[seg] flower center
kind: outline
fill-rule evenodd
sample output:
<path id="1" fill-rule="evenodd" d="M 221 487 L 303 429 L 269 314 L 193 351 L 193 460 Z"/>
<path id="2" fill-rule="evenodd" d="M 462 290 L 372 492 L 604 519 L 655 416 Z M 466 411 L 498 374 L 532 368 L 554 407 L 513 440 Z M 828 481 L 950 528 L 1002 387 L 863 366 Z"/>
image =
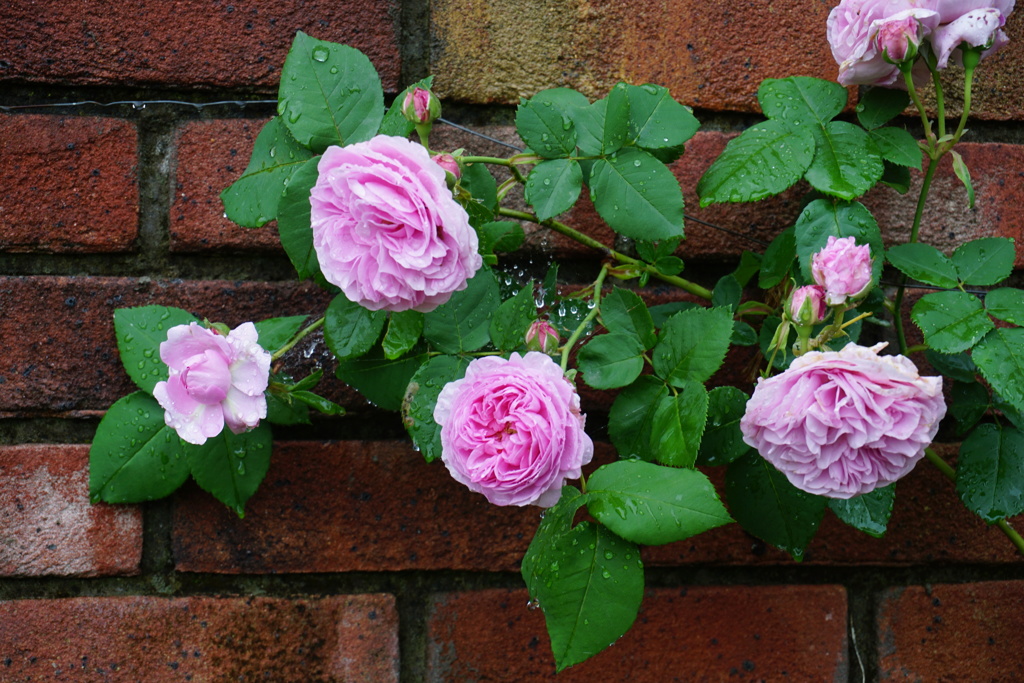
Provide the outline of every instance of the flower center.
<path id="1" fill-rule="evenodd" d="M 222 354 L 207 349 L 203 354 L 199 354 L 190 358 L 185 362 L 182 377 L 183 383 L 189 395 L 198 402 L 209 405 L 222 402 L 226 397 L 231 385 L 231 376 L 227 361 Z"/>

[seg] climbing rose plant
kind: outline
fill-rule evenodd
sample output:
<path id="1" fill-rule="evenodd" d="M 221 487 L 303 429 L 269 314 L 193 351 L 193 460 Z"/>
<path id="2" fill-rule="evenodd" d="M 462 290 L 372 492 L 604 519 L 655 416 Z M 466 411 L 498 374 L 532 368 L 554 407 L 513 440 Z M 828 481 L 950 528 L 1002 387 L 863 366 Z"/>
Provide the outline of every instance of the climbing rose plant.
<path id="1" fill-rule="evenodd" d="M 964 504 L 1024 551 L 1024 540 L 1005 520 L 1024 511 L 1024 293 L 1001 284 L 1015 265 L 1015 244 L 1006 238 L 973 239 L 947 254 L 921 241 L 920 210 L 906 242 L 885 248 L 877 222 L 859 198 L 880 183 L 908 193 L 912 169 L 920 172 L 919 203 L 923 207 L 938 163 L 949 154 L 968 203 L 975 201 L 969 171 L 956 148 L 966 129 L 974 73 L 981 59 L 1007 42 L 1003 28 L 1013 0 L 842 0 L 826 25 L 842 85 L 864 84 L 854 116 L 846 116 L 848 91 L 840 84 L 804 77 L 765 80 L 756 94 L 765 119 L 733 138 L 696 185 L 701 204 L 752 202 L 800 185 L 808 195 L 800 216 L 761 253 L 744 252 L 736 268 L 708 286 L 683 278 L 684 196 L 669 164 L 685 164 L 684 146 L 700 126 L 692 111 L 659 86 L 620 83 L 596 102 L 566 87 L 542 91 L 518 104 L 514 125 L 525 149 L 505 159 L 431 148 L 428 135 L 442 108 L 426 79 L 402 91 L 389 106 L 370 60 L 356 50 L 298 33 L 282 69 L 278 113 L 258 135 L 248 168 L 222 195 L 226 214 L 240 225 L 256 228 L 276 219 L 281 242 L 300 279 L 311 279 L 335 296 L 321 319 L 298 315 L 244 323 L 233 330 L 178 308 L 155 306 L 117 310 L 114 322 L 121 359 L 140 390 L 115 402 L 99 425 L 90 453 L 90 488 L 93 501 L 136 502 L 167 496 L 190 477 L 240 515 L 266 473 L 271 458 L 271 425 L 308 423 L 310 410 L 341 416 L 345 410 L 314 392 L 324 373 L 289 377 L 280 363 L 299 342 L 320 329 L 335 360 L 334 374 L 382 409 L 398 411 L 417 451 L 428 461 L 438 460 L 484 504 L 534 506 L 545 513 L 521 566 L 532 604 L 543 610 L 558 669 L 583 661 L 619 638 L 635 620 L 644 591 L 640 546 L 676 542 L 731 522 L 800 560 L 826 512 L 869 535 L 885 534 L 899 479 L 924 459 L 951 478 Z M 501 265 L 523 242 L 525 223 L 592 247 L 603 259 L 590 285 L 570 292 L 559 288 L 557 262 L 539 280 L 527 280 Z M 578 390 L 617 391 L 607 417 L 607 435 L 619 459 L 597 467 Z M 584 188 L 616 239 L 617 249 L 556 219 L 576 204 Z M 759 377 L 739 386 L 715 386 L 711 380 L 735 346 L 757 359 Z M 964 111 L 958 121 L 947 123 L 940 72 L 952 62 L 964 66 Z M 941 426 L 962 441 L 955 471 L 930 448 Z M 688 296 L 653 307 L 641 295 L 651 279 Z M 909 106 L 917 110 L 925 138 L 917 141 L 897 120 Z M 931 79 L 937 116 L 930 120 L 917 89 Z M 909 308 L 904 293 L 915 281 L 932 289 Z M 904 327 L 909 314 L 924 342 L 910 346 Z M 721 492 L 703 472 L 725 468 Z M 527 209 L 509 199 L 521 187 Z"/>

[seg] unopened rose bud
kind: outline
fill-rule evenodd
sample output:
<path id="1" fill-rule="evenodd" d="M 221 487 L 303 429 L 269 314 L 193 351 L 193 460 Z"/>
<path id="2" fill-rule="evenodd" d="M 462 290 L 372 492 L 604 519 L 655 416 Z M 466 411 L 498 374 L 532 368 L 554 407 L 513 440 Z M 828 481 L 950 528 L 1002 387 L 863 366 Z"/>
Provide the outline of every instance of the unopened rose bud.
<path id="1" fill-rule="evenodd" d="M 905 11 L 882 23 L 878 28 L 876 40 L 878 48 L 890 63 L 897 64 L 916 57 L 918 47 L 921 41 L 920 34 L 922 30 L 921 25 L 916 18 Z"/>
<path id="2" fill-rule="evenodd" d="M 553 355 L 558 347 L 560 340 L 558 333 L 552 325 L 546 321 L 542 320 L 536 320 L 531 324 L 526 333 L 525 338 L 526 347 L 531 351 L 538 351 L 546 354 Z"/>
<path id="3" fill-rule="evenodd" d="M 457 161 L 453 155 L 449 154 L 440 154 L 433 157 L 434 162 L 446 172 L 446 178 L 450 181 L 448 186 L 453 186 L 455 181 L 461 178 L 461 170 Z"/>
<path id="4" fill-rule="evenodd" d="M 825 290 L 819 285 L 807 285 L 794 290 L 791 296 L 788 308 L 788 313 L 792 321 L 797 325 L 805 327 L 817 324 L 823 321 L 828 312 L 828 308 L 825 301 Z"/>
<path id="5" fill-rule="evenodd" d="M 418 125 L 431 123 L 439 117 L 441 113 L 440 101 L 428 90 L 417 87 L 407 93 L 403 101 L 402 112 L 407 120 Z"/>
<path id="6" fill-rule="evenodd" d="M 830 236 L 825 247 L 812 256 L 812 276 L 816 284 L 824 288 L 828 305 L 832 306 L 845 305 L 849 299 L 859 298 L 868 292 L 872 283 L 872 260 L 869 245 L 857 245 L 853 237 L 838 238 Z"/>

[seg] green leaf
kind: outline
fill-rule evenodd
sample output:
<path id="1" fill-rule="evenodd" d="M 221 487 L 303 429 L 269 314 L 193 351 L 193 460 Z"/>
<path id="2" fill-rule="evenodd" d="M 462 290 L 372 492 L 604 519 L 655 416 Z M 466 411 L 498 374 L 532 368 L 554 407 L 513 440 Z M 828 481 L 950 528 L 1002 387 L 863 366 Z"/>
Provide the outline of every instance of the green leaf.
<path id="1" fill-rule="evenodd" d="M 730 511 L 735 519 L 746 531 L 792 555 L 795 560 L 801 560 L 805 549 L 815 534 L 824 514 L 827 499 L 806 493 L 792 485 L 787 478 L 759 455 L 752 453 L 731 463 L 727 469 L 725 489 Z"/>
<path id="2" fill-rule="evenodd" d="M 617 233 L 637 239 L 656 240 L 683 236 L 683 196 L 678 181 L 667 167 L 649 154 L 638 149 L 628 148 L 611 158 L 596 160 L 590 178 L 591 197 L 599 214 Z"/>
<path id="3" fill-rule="evenodd" d="M 422 453 L 428 463 L 441 456 L 440 426 L 434 421 L 433 415 L 439 393 L 448 383 L 462 378 L 470 360 L 458 357 L 442 355 L 433 357 L 421 366 L 412 377 L 402 404 L 403 423 L 415 445 Z"/>
<path id="4" fill-rule="evenodd" d="M 745 322 L 736 320 L 734 324 L 733 332 L 730 340 L 733 345 L 742 346 L 754 346 L 758 344 L 759 337 L 758 333 L 752 326 Z"/>
<path id="5" fill-rule="evenodd" d="M 887 529 L 887 525 L 892 512 L 895 494 L 895 484 L 891 484 L 849 499 L 828 499 L 828 506 L 840 520 L 849 525 L 874 537 L 879 538 L 883 536 Z"/>
<path id="6" fill-rule="evenodd" d="M 955 151 L 951 151 L 954 172 L 964 185 L 968 195 L 968 204 L 969 208 L 974 208 L 975 198 L 974 190 L 969 170 L 961 155 Z"/>
<path id="7" fill-rule="evenodd" d="M 858 120 L 864 128 L 871 130 L 884 125 L 904 111 L 910 104 L 910 98 L 907 91 L 883 87 L 870 87 L 863 92 L 856 108 Z"/>
<path id="8" fill-rule="evenodd" d="M 944 375 L 958 381 L 968 383 L 975 381 L 978 369 L 970 356 L 965 353 L 945 354 L 929 349 L 926 352 L 926 358 L 933 367 Z"/>
<path id="9" fill-rule="evenodd" d="M 925 343 L 939 352 L 951 354 L 966 350 L 972 347 L 994 327 L 989 317 L 985 314 L 980 301 L 976 296 L 960 291 L 933 292 L 924 296 L 915 304 L 911 312 L 911 317 L 925 335 Z"/>
<path id="10" fill-rule="evenodd" d="M 844 87 L 829 81 L 808 77 L 789 77 L 782 79 L 765 79 L 758 90 L 757 97 L 762 110 L 767 117 L 780 120 L 790 125 L 809 125 L 816 124 L 824 126 L 843 110 L 847 101 L 847 93 Z"/>
<path id="11" fill-rule="evenodd" d="M 670 149 L 679 148 L 696 133 L 700 124 L 689 108 L 675 101 L 667 88 L 658 85 L 646 84 L 641 86 L 626 85 L 624 90 L 629 103 L 629 140 L 638 147 L 648 150 Z"/>
<path id="12" fill-rule="evenodd" d="M 381 334 L 386 318 L 386 311 L 371 311 L 347 299 L 344 294 L 339 294 L 332 301 L 326 310 L 323 328 L 325 342 L 337 359 L 342 360 L 362 355 L 375 345 Z"/>
<path id="13" fill-rule="evenodd" d="M 796 246 L 795 229 L 790 227 L 776 236 L 766 249 L 763 259 L 759 276 L 758 286 L 763 289 L 768 289 L 778 285 L 792 268 L 796 255 Z"/>
<path id="14" fill-rule="evenodd" d="M 958 284 L 957 272 L 952 261 L 933 246 L 922 243 L 908 243 L 891 247 L 886 254 L 887 260 L 894 266 L 909 277 L 925 284 L 946 288 L 956 288 Z"/>
<path id="15" fill-rule="evenodd" d="M 991 403 L 988 390 L 976 380 L 969 383 L 954 381 L 950 394 L 949 412 L 955 419 L 957 423 L 956 431 L 958 435 L 963 435 L 981 419 L 990 407 Z"/>
<path id="16" fill-rule="evenodd" d="M 304 315 L 273 318 L 254 323 L 258 336 L 259 345 L 272 354 L 285 344 L 301 329 L 303 322 L 309 317 Z"/>
<path id="17" fill-rule="evenodd" d="M 712 294 L 712 306 L 728 307 L 734 314 L 742 298 L 742 288 L 737 280 L 733 275 L 729 274 L 724 276 L 719 279 L 714 288 Z"/>
<path id="18" fill-rule="evenodd" d="M 966 507 L 977 514 L 989 524 L 1024 512 L 1024 433 L 1012 427 L 1001 428 L 994 424 L 982 424 L 965 439 L 961 446 L 957 463 L 956 489 Z"/>
<path id="19" fill-rule="evenodd" d="M 609 389 L 623 387 L 632 383 L 640 374 L 643 368 L 643 356 L 645 349 L 638 339 L 633 335 L 618 333 L 610 333 L 594 337 L 579 350 L 577 360 L 578 368 L 583 374 L 584 381 L 590 386 L 597 389 Z"/>
<path id="20" fill-rule="evenodd" d="M 566 89 L 555 89 L 538 92 L 532 99 L 521 102 L 517 109 L 516 118 L 516 132 L 533 152 L 546 159 L 553 159 L 566 157 L 575 153 L 577 136 L 574 123 L 570 117 L 570 111 L 577 99 L 566 93 Z"/>
<path id="21" fill-rule="evenodd" d="M 561 671 L 602 651 L 625 633 L 635 620 L 643 595 L 643 570 L 638 548 L 602 526 L 586 521 L 557 537 L 536 553 L 535 574 L 525 577 L 531 598 L 539 604 L 544 613 L 557 670 Z"/>
<path id="22" fill-rule="evenodd" d="M 755 201 L 783 192 L 801 179 L 814 158 L 815 143 L 812 133 L 804 127 L 792 128 L 782 122 L 770 120 L 751 127 L 729 142 L 723 152 L 704 173 L 697 185 L 701 208 L 717 202 L 746 202 Z"/>
<path id="23" fill-rule="evenodd" d="M 415 349 L 407 355 L 397 359 L 386 359 L 380 346 L 376 346 L 367 353 L 355 358 L 339 362 L 336 371 L 337 377 L 360 392 L 366 399 L 385 410 L 398 411 L 401 407 L 403 398 L 410 380 L 417 370 L 428 359 L 425 351 L 420 348 Z"/>
<path id="24" fill-rule="evenodd" d="M 227 188 L 220 195 L 227 217 L 236 223 L 245 227 L 260 227 L 278 216 L 279 203 L 292 175 L 314 155 L 296 141 L 280 118 L 275 117 L 268 122 L 257 137 L 248 166 L 240 178 Z"/>
<path id="25" fill-rule="evenodd" d="M 887 127 L 869 131 L 870 138 L 876 145 L 883 159 L 899 166 L 914 168 L 921 171 L 923 161 L 923 152 L 915 138 L 905 129 L 893 127 Z"/>
<path id="26" fill-rule="evenodd" d="M 542 221 L 565 212 L 575 204 L 582 188 L 583 176 L 581 168 L 577 161 L 569 159 L 555 159 L 537 164 L 528 175 L 525 187 L 525 199 L 534 209 L 538 219 Z"/>
<path id="27" fill-rule="evenodd" d="M 347 145 L 368 140 L 376 135 L 384 116 L 383 90 L 377 72 L 368 58 L 356 48 L 318 40 L 298 31 L 281 70 L 278 110 L 282 120 L 299 143 L 319 154 L 330 145 Z"/>
<path id="28" fill-rule="evenodd" d="M 751 448 L 744 442 L 740 426 L 740 421 L 744 414 L 749 396 L 739 389 L 729 386 L 715 387 L 709 392 L 708 415 L 706 429 L 700 444 L 697 464 L 704 466 L 716 466 L 728 464 L 749 452 Z"/>
<path id="29" fill-rule="evenodd" d="M 697 470 L 668 468 L 636 460 L 623 460 L 599 467 L 588 480 L 587 493 L 587 507 L 592 516 L 622 538 L 642 545 L 659 545 L 690 538 L 710 529 L 733 522 L 720 501 L 714 487 L 705 475 Z"/>
<path id="30" fill-rule="evenodd" d="M 697 308 L 680 312 L 670 318 L 662 329 L 660 341 L 652 352 L 654 370 L 657 375 L 675 386 L 685 386 L 686 381 L 706 382 L 721 365 L 729 345 L 733 327 L 732 314 L 728 308 Z"/>
<path id="31" fill-rule="evenodd" d="M 176 308 L 152 305 L 141 307 L 116 309 L 114 313 L 114 327 L 118 348 L 123 365 L 128 375 L 141 389 L 151 394 L 155 385 L 161 381 L 167 381 L 169 374 L 168 368 L 160 358 L 160 344 L 167 339 L 168 330 L 173 327 L 199 321 L 195 317 L 186 311 Z"/>
<path id="32" fill-rule="evenodd" d="M 500 303 L 500 296 L 497 282 L 492 271 L 487 268 L 481 268 L 474 277 L 469 280 L 466 289 L 454 293 L 449 301 L 425 315 L 423 337 L 444 353 L 455 354 L 474 351 L 485 345 L 489 340 L 489 324 Z"/>
<path id="33" fill-rule="evenodd" d="M 646 240 L 635 240 L 635 245 L 637 252 L 641 259 L 650 263 L 654 263 L 663 258 L 673 255 L 681 242 L 681 237 L 650 241 Z"/>
<path id="34" fill-rule="evenodd" d="M 272 436 L 269 426 L 264 424 L 238 435 L 234 434 L 227 428 L 218 436 L 207 440 L 205 444 L 188 449 L 187 457 L 192 476 L 198 485 L 234 511 L 240 518 L 244 516 L 245 504 L 257 490 L 269 467 L 271 454 Z"/>
<path id="35" fill-rule="evenodd" d="M 1013 269 L 1015 254 L 1014 240 L 1009 238 L 994 237 L 976 239 L 963 244 L 954 251 L 952 259 L 960 278 L 965 284 L 982 286 L 995 285 L 1009 276 Z"/>
<path id="36" fill-rule="evenodd" d="M 881 178 L 884 169 L 879 149 L 865 130 L 853 124 L 842 121 L 832 121 L 821 130 L 814 131 L 816 149 L 814 157 L 804 176 L 810 185 L 822 193 L 843 199 L 851 200 L 864 194 Z"/>
<path id="37" fill-rule="evenodd" d="M 890 187 L 901 194 L 905 194 L 909 191 L 911 182 L 910 170 L 906 167 L 900 166 L 883 159 L 884 172 L 879 182 Z"/>
<path id="38" fill-rule="evenodd" d="M 490 338 L 497 349 L 510 351 L 518 349 L 524 346 L 526 333 L 532 323 L 537 317 L 537 309 L 534 297 L 534 291 L 533 280 L 526 284 L 517 294 L 500 305 L 490 322 L 489 330 Z"/>
<path id="39" fill-rule="evenodd" d="M 318 178 L 318 165 L 320 156 L 308 161 L 294 173 L 282 197 L 278 211 L 278 229 L 282 246 L 296 270 L 300 281 L 311 277 L 323 286 L 326 282 L 321 273 L 318 257 L 313 245 L 313 235 L 311 227 L 311 216 L 310 193 Z"/>
<path id="40" fill-rule="evenodd" d="M 754 275 L 758 274 L 761 268 L 763 260 L 762 255 L 747 250 L 743 250 L 740 258 L 740 262 L 733 274 L 741 287 L 746 287 Z"/>
<path id="41" fill-rule="evenodd" d="M 651 451 L 655 460 L 666 466 L 690 468 L 695 464 L 706 422 L 709 398 L 706 388 L 700 382 L 688 382 L 681 393 L 664 397 L 660 400 L 654 413 L 651 436 Z"/>
<path id="42" fill-rule="evenodd" d="M 996 318 L 1019 326 L 1024 324 L 1024 290 L 1013 288 L 1005 287 L 989 291 L 985 297 L 985 307 L 988 314 Z"/>
<path id="43" fill-rule="evenodd" d="M 485 255 L 500 251 L 509 252 L 517 250 L 522 244 L 525 238 L 524 232 L 520 224 L 508 221 L 492 221 L 479 226 L 478 230 L 480 241 L 480 252 Z"/>
<path id="44" fill-rule="evenodd" d="M 662 399 L 669 396 L 669 390 L 664 383 L 653 377 L 646 375 L 640 377 L 631 385 L 622 390 L 615 399 L 610 410 L 608 420 L 608 429 L 609 437 L 621 458 L 637 457 L 646 460 L 654 460 L 651 445 L 655 413 Z"/>
<path id="45" fill-rule="evenodd" d="M 428 76 L 402 90 L 395 98 L 384 116 L 379 129 L 379 135 L 384 135 L 402 137 L 407 137 L 415 130 L 415 125 L 404 116 L 402 109 L 406 95 L 417 88 L 430 90 L 434 76 Z"/>
<path id="46" fill-rule="evenodd" d="M 671 276 L 676 275 L 683 271 L 684 267 L 683 261 L 679 258 L 675 256 L 666 256 L 659 259 L 653 264 L 660 273 Z"/>
<path id="47" fill-rule="evenodd" d="M 777 351 L 773 350 L 772 343 L 775 339 L 778 329 L 782 323 L 781 318 L 774 316 L 767 316 L 763 322 L 760 330 L 758 343 L 763 356 L 772 362 L 773 367 L 781 370 L 787 368 L 794 358 L 791 347 L 788 341 L 793 329 L 789 326 L 786 331 L 786 338 L 782 342 Z"/>
<path id="48" fill-rule="evenodd" d="M 818 251 L 825 247 L 830 236 L 840 238 L 853 236 L 857 244 L 868 244 L 871 248 L 871 253 L 873 260 L 873 282 L 877 285 L 883 266 L 884 246 L 878 226 L 870 212 L 865 206 L 857 202 L 835 202 L 824 199 L 817 199 L 808 204 L 797 220 L 795 227 L 796 251 L 805 280 L 813 282 L 811 267 L 811 257 Z"/>
<path id="49" fill-rule="evenodd" d="M 651 349 L 657 341 L 657 337 L 653 321 L 646 305 L 639 295 L 629 290 L 621 288 L 616 288 L 601 299 L 601 321 L 610 332 L 632 335 L 638 339 L 645 349 Z"/>
<path id="50" fill-rule="evenodd" d="M 164 423 L 164 410 L 153 398 L 144 392 L 139 391 L 122 398 L 111 406 L 99 424 L 89 452 L 89 477 L 90 499 L 93 503 L 101 501 L 112 503 L 134 503 L 162 498 L 172 493 L 186 481 L 189 471 L 184 452 L 192 446 L 180 440 L 175 431 Z"/>
<path id="51" fill-rule="evenodd" d="M 409 310 L 407 311 L 391 313 L 386 333 L 382 341 L 382 348 L 386 359 L 393 360 L 398 358 L 411 350 L 419 340 L 424 326 L 424 315 L 416 311 Z"/>
<path id="52" fill-rule="evenodd" d="M 972 353 L 972 358 L 983 376 L 1002 398 L 1020 411 L 1024 411 L 1024 328 L 996 328 L 987 334 L 975 347 Z"/>
<path id="53" fill-rule="evenodd" d="M 292 400 L 288 394 L 267 393 L 266 395 L 267 401 L 267 416 L 266 420 L 274 424 L 286 425 L 305 424 L 310 424 L 308 405 Z"/>
<path id="54" fill-rule="evenodd" d="M 690 310 L 703 307 L 693 302 L 681 301 L 674 302 L 652 306 L 649 309 L 653 322 L 656 328 L 660 328 L 664 327 L 670 317 L 682 311 Z"/>
<path id="55" fill-rule="evenodd" d="M 463 173 L 459 183 L 461 187 L 470 193 L 471 199 L 464 204 L 469 215 L 471 225 L 476 228 L 493 220 L 498 206 L 496 181 L 484 163 L 463 165 Z"/>
<path id="56" fill-rule="evenodd" d="M 303 390 L 296 390 L 289 393 L 293 399 L 317 410 L 321 413 L 327 415 L 344 415 L 346 412 L 345 408 L 327 399 L 312 392 Z"/>

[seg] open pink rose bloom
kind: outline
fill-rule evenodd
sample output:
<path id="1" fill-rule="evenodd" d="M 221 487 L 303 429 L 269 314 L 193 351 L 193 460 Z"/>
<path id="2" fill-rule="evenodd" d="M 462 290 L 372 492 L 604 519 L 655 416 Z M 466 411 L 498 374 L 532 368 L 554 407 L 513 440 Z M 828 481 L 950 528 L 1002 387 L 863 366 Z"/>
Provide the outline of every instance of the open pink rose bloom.
<path id="1" fill-rule="evenodd" d="M 900 355 L 879 356 L 884 343 L 869 348 L 850 343 L 839 352 L 810 352 L 794 360 L 789 369 L 779 375 L 759 381 L 740 424 L 745 442 L 754 448 L 801 490 L 814 494 L 844 499 L 863 494 L 898 480 L 912 469 L 934 437 L 946 410 L 940 377 L 920 377 L 912 361 Z"/>
<path id="2" fill-rule="evenodd" d="M 225 336 L 194 323 L 176 326 L 168 330 L 168 339 L 160 344 L 160 358 L 169 367 L 169 380 L 157 383 L 152 394 L 165 410 L 165 423 L 174 429 L 184 441 L 199 445 L 222 432 L 225 424 L 236 434 L 257 426 L 267 413 L 266 390 L 268 386 L 271 355 L 257 344 L 257 332 L 253 323 L 247 321 Z"/>
<path id="3" fill-rule="evenodd" d="M 578 394 L 558 365 L 548 355 L 530 351 L 524 357 L 514 352 L 508 360 L 494 356 L 475 359 L 468 367 L 464 378 L 449 383 L 440 391 L 433 417 L 441 427 L 442 459 L 454 479 L 485 496 L 492 504 L 521 506 L 533 504 L 549 508 L 558 501 L 564 481 L 581 477 L 582 466 L 592 461 L 593 443 L 585 432 Z"/>
<path id="4" fill-rule="evenodd" d="M 311 192 L 311 222 L 314 246 L 324 278 L 339 287 L 350 300 L 372 310 L 428 312 L 448 301 L 454 291 L 463 290 L 482 264 L 476 233 L 469 223 L 467 212 L 454 200 L 445 180 L 445 171 L 431 159 L 425 148 L 401 137 L 378 136 L 366 142 L 326 149 L 318 165 L 319 177 Z"/>
<path id="5" fill-rule="evenodd" d="M 855 299 L 868 292 L 872 283 L 872 259 L 869 245 L 857 245 L 853 237 L 838 238 L 834 236 L 829 236 L 826 246 L 812 256 L 812 276 L 816 284 L 824 289 L 826 303 L 831 306 L 846 304 L 849 299 Z"/>

